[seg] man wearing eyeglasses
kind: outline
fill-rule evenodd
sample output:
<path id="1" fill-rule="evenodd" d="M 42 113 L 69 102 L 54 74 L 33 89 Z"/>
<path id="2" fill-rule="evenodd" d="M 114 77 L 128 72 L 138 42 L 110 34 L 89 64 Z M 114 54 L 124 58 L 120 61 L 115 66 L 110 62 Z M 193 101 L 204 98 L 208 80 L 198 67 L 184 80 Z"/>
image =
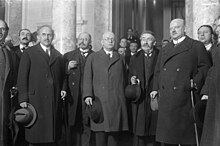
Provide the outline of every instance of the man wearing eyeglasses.
<path id="1" fill-rule="evenodd" d="M 98 98 L 100 101 L 103 113 L 104 121 L 98 122 L 91 120 L 91 130 L 95 132 L 96 142 L 96 146 L 117 146 L 118 142 L 118 132 L 121 131 L 128 130 L 128 126 L 127 113 L 126 103 L 124 93 L 124 68 L 123 57 L 118 54 L 118 52 L 113 51 L 115 44 L 115 37 L 114 33 L 110 32 L 104 33 L 101 41 L 102 47 L 99 51 L 94 53 L 89 56 L 85 65 L 83 84 L 83 97 L 88 107 L 89 106 L 93 106 L 93 100 Z"/>
<path id="2" fill-rule="evenodd" d="M 3 146 L 7 146 L 12 145 L 12 140 L 10 136 L 9 127 L 9 114 L 11 110 L 10 95 L 9 89 L 10 90 L 16 84 L 17 72 L 16 64 L 17 60 L 16 55 L 12 52 L 8 46 L 4 44 L 6 36 L 7 36 L 9 28 L 6 22 L 2 20 L 0 20 L 0 96 L 0 108 L 1 106 L 0 113 L 0 145 Z"/>

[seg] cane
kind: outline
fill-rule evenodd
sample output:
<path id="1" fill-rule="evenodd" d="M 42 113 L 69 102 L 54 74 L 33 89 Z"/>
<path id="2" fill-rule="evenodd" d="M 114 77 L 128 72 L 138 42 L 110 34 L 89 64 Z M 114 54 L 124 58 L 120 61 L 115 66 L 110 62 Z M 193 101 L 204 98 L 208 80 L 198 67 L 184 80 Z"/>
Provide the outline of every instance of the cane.
<path id="1" fill-rule="evenodd" d="M 191 100 L 193 111 L 195 110 L 194 99 L 193 91 L 194 85 L 194 83 L 192 79 L 190 80 L 191 88 Z M 198 134 L 196 122 L 194 120 L 194 128 L 196 136 L 196 142 L 197 146 L 199 146 Z M 195 112 L 193 112 L 193 116 L 195 120 Z"/>

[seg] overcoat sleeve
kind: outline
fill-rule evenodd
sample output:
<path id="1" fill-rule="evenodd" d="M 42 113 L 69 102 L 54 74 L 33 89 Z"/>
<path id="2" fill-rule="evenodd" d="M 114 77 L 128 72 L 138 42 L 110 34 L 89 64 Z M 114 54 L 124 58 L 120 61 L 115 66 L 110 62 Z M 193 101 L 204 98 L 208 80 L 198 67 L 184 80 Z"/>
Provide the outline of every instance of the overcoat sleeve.
<path id="1" fill-rule="evenodd" d="M 28 82 L 30 67 L 30 58 L 27 52 L 25 51 L 24 51 L 21 58 L 19 66 L 18 77 L 17 81 L 19 96 L 19 103 L 23 102 L 27 102 L 29 101 L 28 92 Z"/>
<path id="2" fill-rule="evenodd" d="M 193 50 L 195 46 L 196 51 L 197 49 L 198 58 L 197 69 L 196 73 L 193 77 L 194 84 L 195 82 L 196 84 L 198 93 L 200 93 L 201 89 L 204 84 L 208 71 L 211 66 L 212 65 L 211 60 L 203 44 L 199 43 L 196 43 L 195 45 L 194 43 Z"/>
<path id="3" fill-rule="evenodd" d="M 84 70 L 83 85 L 83 99 L 85 99 L 87 97 L 93 97 L 93 59 L 94 53 L 92 54 L 89 56 L 88 56 L 85 66 Z"/>

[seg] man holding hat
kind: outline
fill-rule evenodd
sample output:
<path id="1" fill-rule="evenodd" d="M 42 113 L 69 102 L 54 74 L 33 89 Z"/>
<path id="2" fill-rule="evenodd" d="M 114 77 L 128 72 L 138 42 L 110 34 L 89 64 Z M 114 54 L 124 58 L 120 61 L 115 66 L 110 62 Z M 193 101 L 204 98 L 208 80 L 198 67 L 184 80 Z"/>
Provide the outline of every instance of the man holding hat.
<path id="1" fill-rule="evenodd" d="M 141 42 L 141 50 L 139 51 L 133 56 L 129 70 L 129 74 L 131 82 L 131 84 L 136 86 L 140 86 L 141 90 L 141 95 L 132 101 L 131 100 L 132 110 L 133 128 L 134 138 L 133 142 L 134 142 L 133 146 L 145 146 L 149 145 L 156 144 L 155 139 L 156 124 L 157 115 L 157 111 L 152 111 L 150 105 L 150 92 L 152 91 L 153 81 L 154 70 L 159 50 L 155 47 L 156 41 L 154 33 L 150 31 L 146 31 L 142 33 L 140 38 Z"/>
<path id="2" fill-rule="evenodd" d="M 91 130 L 95 132 L 96 142 L 96 146 L 106 146 L 106 144 L 109 146 L 117 146 L 118 140 L 118 132 L 121 131 L 128 130 L 128 123 L 127 114 L 126 101 L 124 95 L 124 82 L 125 84 L 124 75 L 124 65 L 122 56 L 119 55 L 118 52 L 113 51 L 115 43 L 115 37 L 114 33 L 110 32 L 105 32 L 103 36 L 101 43 L 103 48 L 97 52 L 91 54 L 88 58 L 85 65 L 83 84 L 83 96 L 88 107 L 94 108 L 92 103 L 96 102 L 97 98 L 100 102 L 99 109 L 102 110 L 104 120 L 91 120 Z M 97 112 L 100 113 L 101 111 Z"/>
<path id="3" fill-rule="evenodd" d="M 28 143 L 29 141 L 29 146 L 53 146 L 57 144 L 60 137 L 62 133 L 61 131 L 62 119 L 62 98 L 64 98 L 66 94 L 66 87 L 64 83 L 65 76 L 64 63 L 63 57 L 52 45 L 52 41 L 54 37 L 54 32 L 52 28 L 48 25 L 44 25 L 39 28 L 37 32 L 40 43 L 30 48 L 23 52 L 19 66 L 18 79 L 17 84 L 18 82 L 19 101 L 21 108 L 28 108 L 30 103 L 36 109 L 37 117 L 35 123 L 31 126 L 25 129 L 25 138 Z"/>

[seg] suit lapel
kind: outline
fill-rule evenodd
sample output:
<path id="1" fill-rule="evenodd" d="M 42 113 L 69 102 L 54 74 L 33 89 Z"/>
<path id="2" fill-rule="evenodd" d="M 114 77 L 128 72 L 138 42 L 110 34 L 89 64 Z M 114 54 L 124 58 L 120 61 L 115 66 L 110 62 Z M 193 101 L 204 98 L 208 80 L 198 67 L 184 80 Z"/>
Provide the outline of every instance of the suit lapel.
<path id="1" fill-rule="evenodd" d="M 164 64 L 171 58 L 179 54 L 189 50 L 190 48 L 191 50 L 192 41 L 188 38 L 190 37 L 185 36 L 187 37 L 179 44 L 175 47 L 174 47 L 172 42 L 171 42 L 163 49 L 164 53 L 163 52 L 164 56 L 163 54 L 162 64 Z"/>
<path id="2" fill-rule="evenodd" d="M 154 66 L 155 66 L 158 53 L 155 49 L 154 49 L 152 53 L 152 54 L 151 58 L 152 56 L 151 60 L 152 58 L 150 65 L 148 74 L 148 78 L 146 79 L 148 79 L 153 75 L 154 71 Z"/>
<path id="3" fill-rule="evenodd" d="M 113 50 L 113 54 L 112 59 L 111 57 L 109 61 L 108 70 L 109 70 L 112 65 L 117 61 L 121 58 L 120 57 L 119 54 L 114 51 Z"/>

